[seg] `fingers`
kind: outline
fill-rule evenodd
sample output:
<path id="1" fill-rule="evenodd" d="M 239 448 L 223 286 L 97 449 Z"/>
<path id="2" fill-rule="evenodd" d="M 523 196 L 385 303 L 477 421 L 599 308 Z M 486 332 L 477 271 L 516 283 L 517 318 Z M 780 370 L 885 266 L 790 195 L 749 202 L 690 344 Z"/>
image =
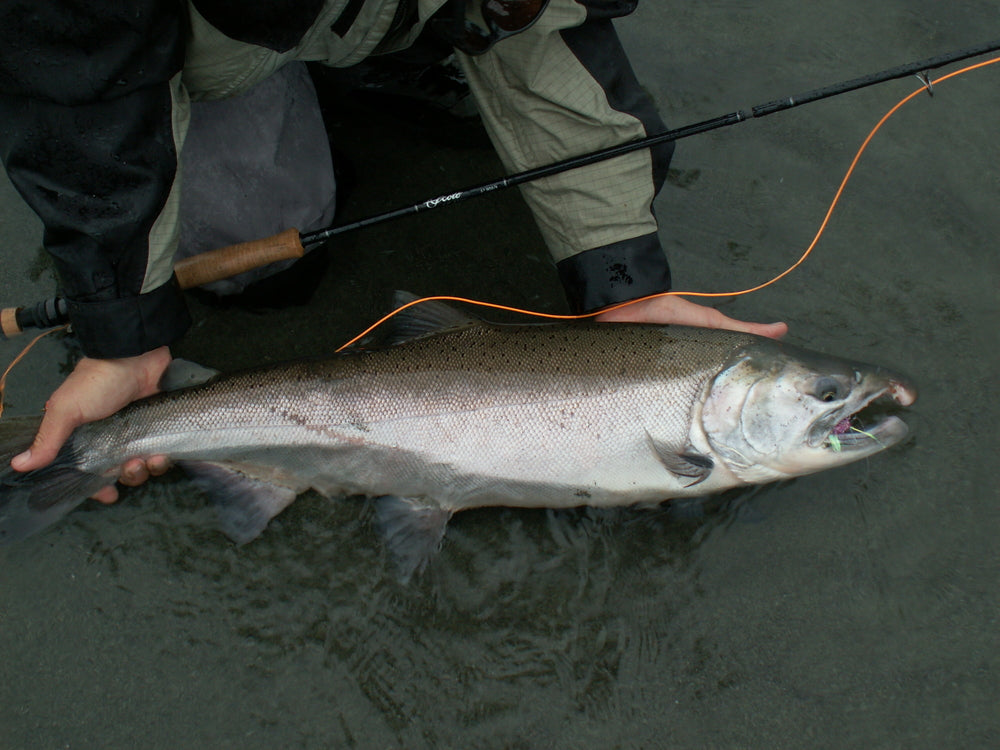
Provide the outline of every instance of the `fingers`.
<path id="1" fill-rule="evenodd" d="M 756 324 L 758 329 L 752 332 L 765 337 L 776 339 L 782 339 L 788 332 L 788 325 L 782 322 L 767 324 Z"/>
<path id="2" fill-rule="evenodd" d="M 713 327 L 736 331 L 749 333 L 760 336 L 776 339 L 784 338 L 788 331 L 788 325 L 782 322 L 768 324 L 739 321 L 720 314 L 721 318 L 720 325 L 714 325 Z"/>
<path id="3" fill-rule="evenodd" d="M 124 464 L 118 481 L 123 485 L 133 487 L 141 485 L 151 477 L 159 476 L 165 473 L 170 467 L 170 463 L 166 456 L 156 455 L 144 459 L 140 458 L 131 459 Z"/>
<path id="4" fill-rule="evenodd" d="M 133 487 L 139 486 L 153 476 L 161 476 L 172 466 L 166 456 L 156 455 L 146 459 L 136 458 L 130 460 L 123 465 L 118 481 L 123 485 Z M 95 493 L 92 498 L 102 503 L 109 504 L 116 502 L 119 497 L 119 493 L 115 485 L 109 485 Z"/>
<path id="5" fill-rule="evenodd" d="M 123 485 L 133 487 L 138 486 L 148 480 L 150 473 L 144 461 L 138 458 L 127 461 L 122 468 L 121 474 L 118 481 Z"/>
<path id="6" fill-rule="evenodd" d="M 160 476 L 166 473 L 172 465 L 167 456 L 161 455 L 155 455 L 146 459 L 146 466 L 151 476 Z"/>

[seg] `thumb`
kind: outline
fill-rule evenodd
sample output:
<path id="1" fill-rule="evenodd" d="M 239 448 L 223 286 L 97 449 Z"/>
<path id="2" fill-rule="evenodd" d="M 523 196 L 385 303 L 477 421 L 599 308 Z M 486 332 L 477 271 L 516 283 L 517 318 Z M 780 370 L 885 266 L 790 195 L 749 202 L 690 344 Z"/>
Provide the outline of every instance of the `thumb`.
<path id="1" fill-rule="evenodd" d="M 72 432 L 82 421 L 77 410 L 66 411 L 57 400 L 52 399 L 47 407 L 37 433 L 29 449 L 11 459 L 11 466 L 17 471 L 24 472 L 44 467 L 53 461 Z"/>

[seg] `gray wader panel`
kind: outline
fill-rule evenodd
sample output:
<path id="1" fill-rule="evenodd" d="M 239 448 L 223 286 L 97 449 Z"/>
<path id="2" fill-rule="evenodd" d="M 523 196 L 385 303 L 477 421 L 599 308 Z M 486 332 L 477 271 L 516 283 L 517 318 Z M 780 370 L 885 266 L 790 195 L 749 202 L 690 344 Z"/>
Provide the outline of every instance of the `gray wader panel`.
<path id="1" fill-rule="evenodd" d="M 292 62 L 242 94 L 221 100 L 192 101 L 190 123 L 180 158 L 183 189 L 181 193 L 179 259 L 238 242 L 267 237 L 293 226 L 304 233 L 333 223 L 336 191 L 330 149 L 315 90 L 304 63 Z M 288 267 L 292 261 L 282 261 L 203 287 L 221 295 L 241 292 L 246 285 Z"/>

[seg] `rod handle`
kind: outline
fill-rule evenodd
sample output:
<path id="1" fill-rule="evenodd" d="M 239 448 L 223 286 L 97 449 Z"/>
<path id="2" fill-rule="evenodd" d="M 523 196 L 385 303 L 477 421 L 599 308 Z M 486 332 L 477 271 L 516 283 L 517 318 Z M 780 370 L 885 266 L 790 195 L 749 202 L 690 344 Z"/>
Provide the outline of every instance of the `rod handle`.
<path id="1" fill-rule="evenodd" d="M 227 278 L 242 272 L 281 260 L 301 258 L 305 252 L 298 229 L 291 228 L 270 237 L 240 243 L 216 249 L 183 259 L 176 263 L 174 270 L 181 288 L 186 289 Z"/>
<path id="2" fill-rule="evenodd" d="M 17 319 L 17 314 L 20 308 L 11 308 L 0 309 L 0 339 L 13 337 L 23 332 L 21 327 Z"/>
<path id="3" fill-rule="evenodd" d="M 65 324 L 68 319 L 67 302 L 63 298 L 54 297 L 25 307 L 13 307 L 0 310 L 0 341 L 23 333 L 26 328 L 48 328 Z"/>

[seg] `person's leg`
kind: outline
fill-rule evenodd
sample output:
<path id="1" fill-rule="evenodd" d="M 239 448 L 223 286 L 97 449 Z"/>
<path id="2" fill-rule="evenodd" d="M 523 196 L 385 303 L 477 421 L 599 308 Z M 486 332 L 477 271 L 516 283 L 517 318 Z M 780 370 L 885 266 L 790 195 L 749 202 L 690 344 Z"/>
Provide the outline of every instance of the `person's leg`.
<path id="1" fill-rule="evenodd" d="M 241 95 L 219 100 L 192 102 L 189 130 L 181 153 L 182 179 L 178 259 L 239 242 L 271 236 L 291 226 L 305 232 L 331 225 L 336 207 L 336 187 L 328 141 L 316 94 L 304 63 L 294 62 L 286 65 Z M 204 287 L 218 294 L 235 294 L 251 283 L 290 266 L 292 261 L 281 261 Z"/>
<path id="2" fill-rule="evenodd" d="M 630 12 L 635 3 L 610 0 L 552 0 L 534 25 L 477 56 L 459 55 L 489 134 L 508 171 L 519 172 L 641 138 L 666 129 L 652 101 L 637 82 L 610 19 Z M 674 144 L 668 143 L 521 185 L 521 189 L 547 243 L 574 309 L 583 312 L 670 288 L 669 268 L 659 241 L 652 203 L 665 178 Z"/>

